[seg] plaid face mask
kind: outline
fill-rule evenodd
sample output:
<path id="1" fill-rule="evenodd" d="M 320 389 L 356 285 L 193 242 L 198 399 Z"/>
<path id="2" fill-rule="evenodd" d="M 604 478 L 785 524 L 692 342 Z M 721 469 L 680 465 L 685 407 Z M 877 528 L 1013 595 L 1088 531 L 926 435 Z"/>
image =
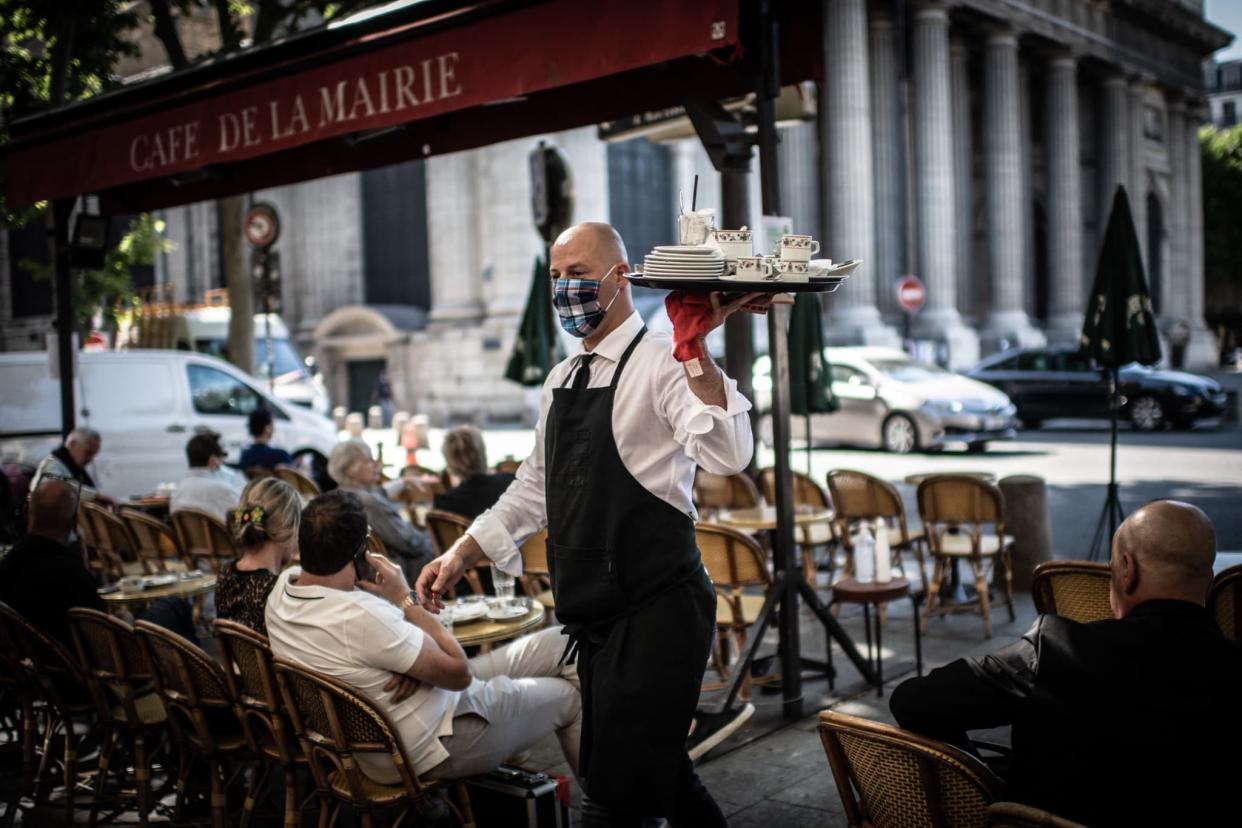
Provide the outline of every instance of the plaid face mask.
<path id="1" fill-rule="evenodd" d="M 603 280 L 591 280 L 567 278 L 558 278 L 554 284 L 553 303 L 558 313 L 561 325 L 566 332 L 576 337 L 582 338 L 588 336 L 600 326 L 608 310 L 621 291 L 615 292 L 607 307 L 601 307 L 598 298 L 599 286 Z M 605 280 L 613 271 L 615 266 L 604 275 Z"/>

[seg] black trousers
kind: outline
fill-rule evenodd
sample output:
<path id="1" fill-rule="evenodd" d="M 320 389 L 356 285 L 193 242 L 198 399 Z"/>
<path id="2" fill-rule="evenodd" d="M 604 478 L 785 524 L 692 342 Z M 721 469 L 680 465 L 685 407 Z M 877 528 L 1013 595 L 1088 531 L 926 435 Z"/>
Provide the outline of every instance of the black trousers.
<path id="1" fill-rule="evenodd" d="M 727 822 L 721 810 L 694 770 L 688 756 L 680 778 L 673 812 L 666 815 L 670 828 L 727 828 Z M 638 828 L 656 822 L 635 814 L 628 814 L 611 810 L 585 796 L 582 806 L 582 828 Z"/>

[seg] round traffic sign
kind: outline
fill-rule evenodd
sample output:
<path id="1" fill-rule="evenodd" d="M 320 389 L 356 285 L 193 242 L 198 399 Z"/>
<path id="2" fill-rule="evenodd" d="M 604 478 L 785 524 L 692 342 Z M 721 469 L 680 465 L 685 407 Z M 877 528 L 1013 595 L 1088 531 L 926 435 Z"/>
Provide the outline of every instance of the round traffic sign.
<path id="1" fill-rule="evenodd" d="M 907 275 L 898 280 L 896 288 L 897 301 L 907 313 L 914 313 L 924 304 L 926 297 L 925 287 L 919 278 L 913 275 Z"/>
<path id="2" fill-rule="evenodd" d="M 244 223 L 244 233 L 249 243 L 255 248 L 266 248 L 271 246 L 279 236 L 280 224 L 275 209 L 270 205 L 262 203 L 255 203 L 247 213 Z"/>

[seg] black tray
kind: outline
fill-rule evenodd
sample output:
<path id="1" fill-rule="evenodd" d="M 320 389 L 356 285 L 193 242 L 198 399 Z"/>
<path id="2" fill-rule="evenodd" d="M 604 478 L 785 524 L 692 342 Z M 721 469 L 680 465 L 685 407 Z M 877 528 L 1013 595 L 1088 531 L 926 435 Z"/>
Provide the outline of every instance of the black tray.
<path id="1" fill-rule="evenodd" d="M 626 273 L 626 277 L 632 284 L 643 287 L 667 290 L 682 290 L 690 292 L 720 292 L 742 294 L 758 292 L 765 293 L 835 292 L 849 276 L 831 277 L 804 282 L 795 282 L 774 280 L 754 281 L 742 281 L 727 279 L 697 279 L 651 278 L 638 274 Z"/>

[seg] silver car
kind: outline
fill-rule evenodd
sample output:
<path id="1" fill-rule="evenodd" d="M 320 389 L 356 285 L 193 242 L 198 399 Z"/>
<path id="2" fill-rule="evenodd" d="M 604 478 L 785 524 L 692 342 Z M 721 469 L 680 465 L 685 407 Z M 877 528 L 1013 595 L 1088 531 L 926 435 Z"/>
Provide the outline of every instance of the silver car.
<path id="1" fill-rule="evenodd" d="M 871 347 L 825 348 L 825 356 L 831 365 L 833 391 L 841 406 L 832 414 L 816 414 L 811 417 L 812 440 L 816 444 L 842 444 L 878 448 L 897 453 L 940 449 L 947 443 L 965 443 L 970 451 L 983 451 L 988 441 L 1015 438 L 1015 408 L 1006 394 L 986 384 L 913 359 L 898 349 Z M 754 381 L 756 404 L 763 417 L 760 426 L 761 437 L 769 443 L 771 432 L 769 413 L 771 394 L 770 365 L 767 355 L 755 362 Z M 796 422 L 791 430 L 795 439 L 804 433 Z"/>

